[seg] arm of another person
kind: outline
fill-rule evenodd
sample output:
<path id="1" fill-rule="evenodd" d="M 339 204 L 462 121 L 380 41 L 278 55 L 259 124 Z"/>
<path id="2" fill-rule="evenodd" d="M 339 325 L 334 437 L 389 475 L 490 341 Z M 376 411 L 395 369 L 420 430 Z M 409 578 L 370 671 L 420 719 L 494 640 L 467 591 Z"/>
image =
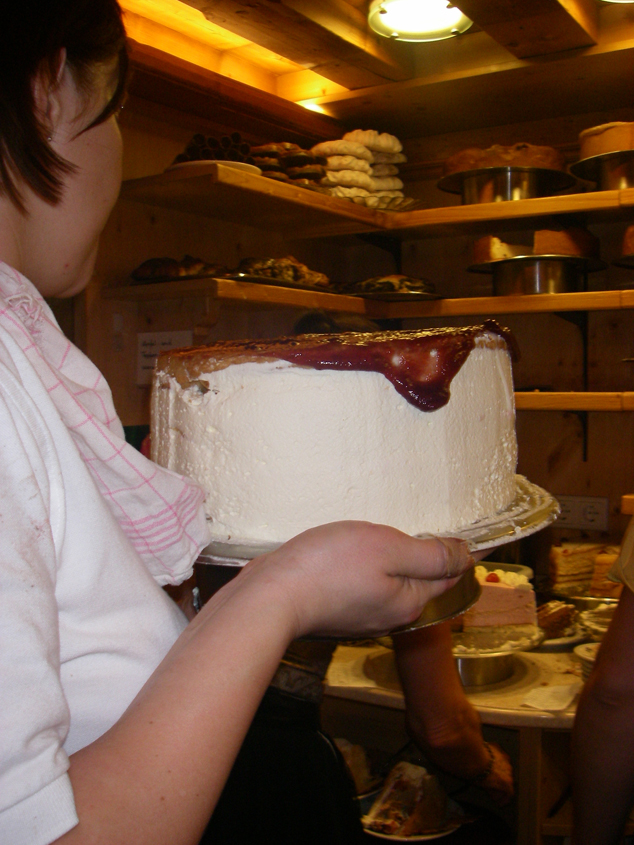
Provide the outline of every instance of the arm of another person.
<path id="1" fill-rule="evenodd" d="M 393 637 L 397 665 L 405 697 L 407 727 L 411 736 L 432 762 L 448 773 L 466 780 L 474 780 L 498 804 L 508 803 L 514 794 L 512 767 L 506 754 L 498 746 L 484 742 L 479 716 L 465 695 L 452 652 L 451 624 L 443 623 Z"/>
<path id="2" fill-rule="evenodd" d="M 603 639 L 594 670 L 584 686 L 577 710 L 572 737 L 572 776 L 574 832 L 572 840 L 575 845 L 606 845 L 620 842 L 624 825 L 634 803 L 634 594 L 625 586 L 622 595 L 608 630 Z"/>

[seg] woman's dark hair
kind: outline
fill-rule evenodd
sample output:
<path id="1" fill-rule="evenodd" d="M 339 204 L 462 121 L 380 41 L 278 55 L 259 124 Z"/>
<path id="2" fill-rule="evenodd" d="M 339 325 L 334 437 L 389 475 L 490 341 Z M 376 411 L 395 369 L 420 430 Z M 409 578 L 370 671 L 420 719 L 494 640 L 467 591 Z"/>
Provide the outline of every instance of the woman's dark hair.
<path id="1" fill-rule="evenodd" d="M 113 97 L 91 126 L 104 121 L 118 108 L 124 96 L 128 69 L 126 37 L 118 0 L 4 0 L 0 14 L 0 192 L 5 193 L 19 209 L 24 209 L 19 183 L 24 183 L 46 201 L 55 204 L 61 197 L 64 175 L 72 171 L 72 165 L 55 153 L 48 141 L 49 131 L 37 113 L 33 87 L 39 73 L 54 81 L 58 73 L 61 51 L 66 50 L 66 60 L 80 91 L 89 93 L 99 66 L 118 57 L 118 82 Z"/>

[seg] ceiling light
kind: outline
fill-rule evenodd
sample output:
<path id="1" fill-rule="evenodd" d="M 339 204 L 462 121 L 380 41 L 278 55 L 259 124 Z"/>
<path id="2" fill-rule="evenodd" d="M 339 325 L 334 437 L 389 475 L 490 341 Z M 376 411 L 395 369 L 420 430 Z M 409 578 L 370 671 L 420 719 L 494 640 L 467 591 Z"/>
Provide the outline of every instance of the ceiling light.
<path id="1" fill-rule="evenodd" d="M 370 5 L 368 19 L 371 28 L 379 34 L 396 40 L 417 42 L 443 40 L 467 31 L 473 22 L 447 0 L 373 0 Z"/>

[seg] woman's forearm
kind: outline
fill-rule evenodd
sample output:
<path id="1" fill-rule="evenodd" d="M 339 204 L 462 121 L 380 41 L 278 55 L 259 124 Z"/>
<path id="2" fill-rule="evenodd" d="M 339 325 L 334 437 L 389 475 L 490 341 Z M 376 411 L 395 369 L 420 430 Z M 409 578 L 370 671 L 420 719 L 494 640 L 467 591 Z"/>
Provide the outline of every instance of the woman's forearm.
<path id="1" fill-rule="evenodd" d="M 453 658 L 450 627 L 446 623 L 394 638 L 395 654 L 406 701 L 408 727 L 414 739 L 438 765 L 457 775 L 469 778 L 482 771 L 489 761 L 489 754 L 483 741 L 479 716 L 466 698 Z"/>

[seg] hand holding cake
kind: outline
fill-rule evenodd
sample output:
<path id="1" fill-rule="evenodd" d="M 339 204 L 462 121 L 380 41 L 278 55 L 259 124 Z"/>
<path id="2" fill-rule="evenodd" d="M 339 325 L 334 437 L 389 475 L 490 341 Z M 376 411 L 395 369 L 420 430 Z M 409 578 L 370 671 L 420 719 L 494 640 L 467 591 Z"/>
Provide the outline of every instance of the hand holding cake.
<path id="1" fill-rule="evenodd" d="M 414 621 L 428 601 L 449 589 L 474 562 L 465 542 L 453 539 L 417 539 L 388 526 L 358 521 L 341 521 L 311 529 L 295 537 L 273 552 L 260 556 L 249 563 L 238 578 L 257 584 L 273 581 L 280 601 L 292 608 L 296 621 L 296 636 L 315 635 L 327 636 L 374 635 Z"/>

